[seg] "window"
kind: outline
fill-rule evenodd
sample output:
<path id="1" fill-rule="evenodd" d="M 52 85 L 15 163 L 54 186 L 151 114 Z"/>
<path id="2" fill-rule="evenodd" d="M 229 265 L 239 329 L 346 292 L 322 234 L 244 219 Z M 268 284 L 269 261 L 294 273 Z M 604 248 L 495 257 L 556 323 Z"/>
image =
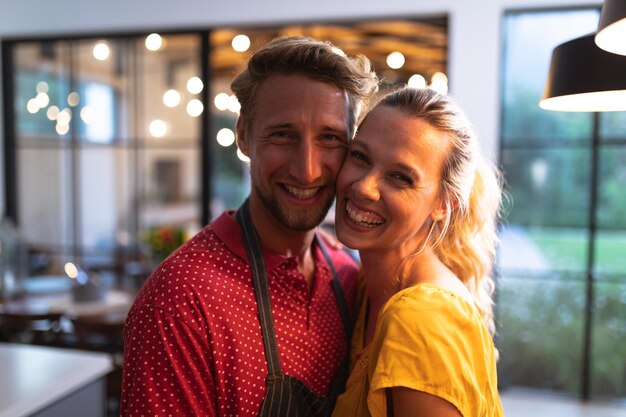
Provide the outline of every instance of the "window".
<path id="1" fill-rule="evenodd" d="M 193 231 L 200 228 L 200 186 L 197 176 L 200 148 L 198 115 L 188 115 L 183 107 L 171 108 L 164 105 L 161 96 L 165 87 L 179 87 L 186 79 L 200 72 L 199 35 L 179 34 L 168 36 L 169 48 L 160 55 L 144 47 L 145 36 L 141 36 L 12 42 L 13 106 L 16 116 L 14 147 L 7 152 L 14 157 L 17 182 L 16 189 L 17 212 L 20 228 L 30 246 L 43 249 L 51 255 L 51 270 L 60 271 L 65 261 L 73 259 L 86 268 L 95 267 L 119 268 L 143 249 L 142 234 L 152 226 L 166 224 Z M 164 155 L 180 169 L 163 169 L 160 165 Z M 196 93 L 185 92 L 183 97 L 187 102 L 200 96 Z M 176 80 L 169 72 L 173 61 L 177 65 Z M 163 130 L 154 129 L 155 121 L 161 121 Z M 162 198 L 165 186 L 168 198 Z"/>
<path id="2" fill-rule="evenodd" d="M 624 159 L 626 155 L 626 113 L 560 113 L 541 110 L 538 106 L 542 93 L 553 48 L 563 42 L 596 30 L 599 16 L 598 8 L 587 9 L 515 12 L 506 13 L 502 96 L 501 159 L 511 201 L 506 221 L 501 231 L 501 243 L 498 260 L 499 280 L 497 307 L 499 334 L 496 340 L 502 355 L 499 364 L 502 385 L 542 388 L 589 398 L 623 398 L 626 394 L 626 321 L 626 265 L 623 260 L 626 249 L 626 225 L 623 214 L 626 205 Z"/>

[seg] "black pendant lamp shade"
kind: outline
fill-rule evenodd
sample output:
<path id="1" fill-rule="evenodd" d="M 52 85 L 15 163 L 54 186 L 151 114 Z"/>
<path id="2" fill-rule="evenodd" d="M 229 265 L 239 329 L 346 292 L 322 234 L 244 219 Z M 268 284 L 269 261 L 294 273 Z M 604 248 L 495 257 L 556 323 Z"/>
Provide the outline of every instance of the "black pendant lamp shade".
<path id="1" fill-rule="evenodd" d="M 596 36 L 595 41 L 600 48 L 613 53 L 622 55 L 626 55 L 626 0 L 605 0 L 603 5 Z"/>
<path id="2" fill-rule="evenodd" d="M 571 40 L 559 45 L 553 51 L 552 58 L 543 97 L 539 104 L 540 107 L 547 110 L 584 112 L 607 111 L 626 111 L 626 56 L 613 54 L 599 48 L 594 41 L 595 33 Z M 626 3 L 626 0 L 619 0 L 619 2 Z"/>

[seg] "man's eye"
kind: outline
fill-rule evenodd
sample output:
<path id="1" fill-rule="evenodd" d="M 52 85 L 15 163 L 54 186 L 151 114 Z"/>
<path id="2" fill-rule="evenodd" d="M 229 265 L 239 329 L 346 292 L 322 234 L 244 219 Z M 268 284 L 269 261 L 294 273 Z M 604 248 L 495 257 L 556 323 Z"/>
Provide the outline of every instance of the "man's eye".
<path id="1" fill-rule="evenodd" d="M 275 131 L 270 133 L 268 136 L 269 139 L 278 144 L 288 144 L 292 142 L 294 137 L 292 134 L 287 131 L 281 130 L 279 131 Z"/>
<path id="2" fill-rule="evenodd" d="M 323 136 L 322 134 L 322 139 L 326 140 L 331 141 L 335 140 L 340 141 L 341 139 L 338 135 L 334 134 L 324 134 Z"/>

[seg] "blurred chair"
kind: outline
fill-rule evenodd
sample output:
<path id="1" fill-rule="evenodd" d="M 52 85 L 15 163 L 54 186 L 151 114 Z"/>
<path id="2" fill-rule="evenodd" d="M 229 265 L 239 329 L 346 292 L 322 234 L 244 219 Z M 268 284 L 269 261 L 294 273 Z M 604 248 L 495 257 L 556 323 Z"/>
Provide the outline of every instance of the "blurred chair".
<path id="1" fill-rule="evenodd" d="M 44 345 L 58 345 L 60 338 L 60 331 L 61 313 L 45 312 L 20 313 L 0 310 L 0 339 L 5 342 Z"/>

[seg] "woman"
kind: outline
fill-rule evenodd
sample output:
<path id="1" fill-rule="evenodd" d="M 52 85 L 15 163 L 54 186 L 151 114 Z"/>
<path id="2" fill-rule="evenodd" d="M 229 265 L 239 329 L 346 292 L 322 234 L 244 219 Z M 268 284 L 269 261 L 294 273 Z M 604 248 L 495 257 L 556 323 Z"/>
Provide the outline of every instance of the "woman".
<path id="1" fill-rule="evenodd" d="M 365 301 L 356 326 L 353 341 L 353 364 L 346 391 L 337 401 L 333 416 L 430 416 L 503 416 L 497 389 L 496 354 L 492 339 L 494 324 L 491 295 L 494 287 L 490 274 L 496 241 L 496 223 L 500 202 L 500 185 L 494 169 L 480 159 L 477 140 L 466 117 L 452 100 L 429 89 L 404 88 L 387 96 L 368 114 L 352 144 L 337 181 L 336 233 L 340 241 L 359 252 L 363 268 Z"/>

